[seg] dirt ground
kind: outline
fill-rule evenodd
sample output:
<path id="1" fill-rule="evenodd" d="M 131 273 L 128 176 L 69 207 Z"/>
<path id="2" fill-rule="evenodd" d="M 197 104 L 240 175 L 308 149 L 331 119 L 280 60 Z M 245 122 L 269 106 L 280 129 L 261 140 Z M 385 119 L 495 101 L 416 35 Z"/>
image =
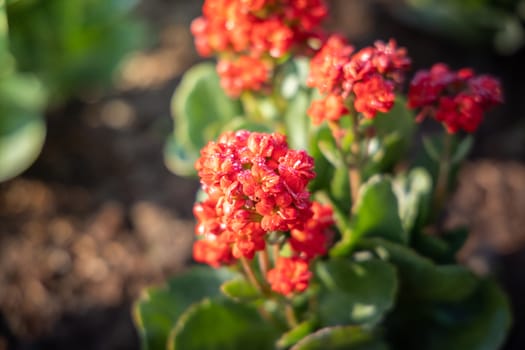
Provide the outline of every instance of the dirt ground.
<path id="1" fill-rule="evenodd" d="M 48 112 L 48 136 L 43 152 L 35 164 L 21 176 L 0 185 L 0 349 L 139 349 L 139 341 L 130 316 L 131 303 L 145 286 L 161 283 L 164 279 L 182 270 L 190 261 L 193 227 L 191 208 L 198 183 L 194 180 L 177 177 L 164 168 L 162 156 L 163 141 L 172 128 L 169 103 L 171 95 L 184 71 L 199 59 L 194 50 L 188 28 L 191 19 L 199 15 L 201 1 L 143 0 L 136 13 L 151 27 L 151 46 L 128 60 L 114 89 L 100 97 L 86 96 Z M 506 105 L 491 114 L 479 132 L 473 154 L 461 172 L 457 193 L 451 201 L 449 224 L 470 224 L 472 235 L 460 256 L 461 260 L 480 273 L 495 272 L 512 299 L 515 325 L 505 350 L 525 349 L 525 276 L 521 269 L 525 264 L 525 126 L 523 117 L 525 113 L 525 72 L 521 65 L 525 58 L 523 50 L 512 56 L 499 56 L 485 49 L 463 47 L 406 26 L 392 18 L 384 8 L 362 0 L 330 1 L 337 13 L 327 25 L 346 33 L 357 46 L 369 44 L 374 40 L 395 37 L 402 46 L 407 46 L 417 68 L 426 67 L 437 61 L 444 61 L 457 68 L 468 65 L 501 77 L 506 91 Z"/>

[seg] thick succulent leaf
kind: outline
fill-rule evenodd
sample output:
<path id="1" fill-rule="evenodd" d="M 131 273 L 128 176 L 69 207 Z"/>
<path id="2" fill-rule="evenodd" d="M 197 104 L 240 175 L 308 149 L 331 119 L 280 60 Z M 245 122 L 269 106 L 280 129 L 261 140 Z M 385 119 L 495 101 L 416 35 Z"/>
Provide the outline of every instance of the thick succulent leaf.
<path id="1" fill-rule="evenodd" d="M 41 84 L 35 79 L 24 75 L 20 75 L 11 70 L 0 84 L 0 181 L 6 180 L 20 173 L 32 164 L 39 154 L 44 143 L 46 132 L 46 126 L 40 111 L 44 103 L 45 99 Z"/>
<path id="2" fill-rule="evenodd" d="M 415 229 L 420 228 L 426 221 L 428 214 L 432 190 L 432 179 L 426 170 L 422 168 L 415 168 L 408 173 L 397 177 L 394 182 L 393 189 L 398 199 L 400 216 L 405 232 L 411 233 Z"/>
<path id="3" fill-rule="evenodd" d="M 260 350 L 270 350 L 274 348 L 274 343 L 277 336 L 275 329 L 259 315 L 255 308 L 244 304 L 239 304 L 229 300 L 213 300 L 207 299 L 190 307 L 180 318 L 170 334 L 168 350 L 184 350 L 188 349 L 197 350 L 243 350 L 247 349 Z"/>
<path id="4" fill-rule="evenodd" d="M 326 190 L 326 184 L 329 183 L 333 176 L 335 163 L 338 167 L 343 165 L 342 159 L 337 154 L 332 146 L 333 144 L 331 132 L 326 126 L 321 126 L 321 127 L 313 129 L 309 143 L 308 152 L 314 159 L 316 177 L 311 182 L 309 187 L 312 192 L 319 190 Z M 324 142 L 327 146 L 322 146 Z M 333 158 L 329 158 L 332 154 Z"/>
<path id="5" fill-rule="evenodd" d="M 319 316 L 322 324 L 328 326 L 352 324 L 374 324 L 381 320 L 384 316 L 393 306 L 397 290 L 397 280 L 395 268 L 387 262 L 376 259 L 360 262 L 354 262 L 344 259 L 334 259 L 318 263 L 315 270 L 316 278 L 320 281 L 321 287 L 319 294 Z"/>
<path id="6" fill-rule="evenodd" d="M 313 320 L 309 320 L 301 323 L 284 334 L 277 340 L 276 345 L 277 349 L 286 349 L 295 344 L 302 339 L 309 335 L 313 331 L 316 324 Z"/>
<path id="7" fill-rule="evenodd" d="M 507 298 L 495 282 L 490 280 L 485 280 L 480 283 L 472 295 L 461 302 L 447 303 L 432 303 L 407 305 L 401 309 L 396 322 L 388 329 L 392 342 L 396 344 L 396 348 L 411 350 L 427 349 L 432 350 L 448 349 L 453 350 L 496 350 L 501 348 L 511 323 L 511 317 Z"/>
<path id="8" fill-rule="evenodd" d="M 185 73 L 172 98 L 172 109 L 175 125 L 175 133 L 169 136 L 165 154 L 166 162 L 171 170 L 178 174 L 186 176 L 195 172 L 190 169 L 189 164 L 194 164 L 199 154 L 199 150 L 209 141 L 216 138 L 223 129 L 224 125 L 231 122 L 236 117 L 242 114 L 240 102 L 227 97 L 220 86 L 219 78 L 216 72 L 214 64 L 208 62 L 197 64 Z"/>
<path id="9" fill-rule="evenodd" d="M 464 227 L 459 227 L 454 229 L 445 231 L 439 236 L 426 234 L 422 232 L 417 232 L 412 242 L 414 249 L 423 255 L 431 259 L 437 263 L 444 264 L 453 264 L 457 262 L 457 254 L 468 238 L 468 229 Z"/>
<path id="10" fill-rule="evenodd" d="M 376 176 L 361 186 L 358 201 L 354 209 L 354 216 L 351 223 L 351 230 L 344 234 L 341 241 L 332 248 L 331 254 L 335 256 L 340 256 L 349 254 L 357 242 L 365 236 L 370 237 L 372 236 L 385 238 L 394 242 L 405 243 L 408 241 L 408 235 L 403 226 L 399 213 L 399 208 L 397 198 L 394 193 L 392 187 L 392 181 L 388 178 Z"/>
<path id="11" fill-rule="evenodd" d="M 371 158 L 364 170 L 364 177 L 367 178 L 379 173 L 391 170 L 395 165 L 405 157 L 411 142 L 415 129 L 415 121 L 412 111 L 406 108 L 406 101 L 400 96 L 398 96 L 394 106 L 389 113 L 379 113 L 374 120 L 372 124 L 376 131 L 376 136 L 370 144 L 369 152 Z"/>
<path id="12" fill-rule="evenodd" d="M 427 348 L 431 350 L 445 349 L 456 350 L 495 350 L 501 348 L 511 324 L 510 307 L 506 296 L 495 281 L 484 281 L 473 296 L 465 303 L 449 307 L 443 307 L 435 313 L 433 319 L 436 323 L 435 332 L 431 338 Z"/>
<path id="13" fill-rule="evenodd" d="M 254 301 L 261 298 L 261 293 L 250 283 L 244 278 L 236 278 L 223 283 L 220 288 L 224 295 L 236 301 L 240 301 L 249 302 Z"/>
<path id="14" fill-rule="evenodd" d="M 310 105 L 312 97 L 312 90 L 306 86 L 306 81 L 309 68 L 309 60 L 302 58 L 296 58 L 288 61 L 284 67 L 281 78 L 278 81 L 281 92 L 286 102 L 286 109 L 284 113 L 284 120 L 289 146 L 295 149 L 307 149 L 311 126 L 310 118 L 307 115 L 307 111 Z"/>
<path id="15" fill-rule="evenodd" d="M 284 117 L 288 142 L 291 148 L 307 150 L 311 122 L 306 113 L 311 101 L 309 90 L 303 89 L 297 91 L 296 95 L 292 99 L 288 101 L 288 105 Z"/>
<path id="16" fill-rule="evenodd" d="M 199 156 L 199 152 L 191 147 L 186 147 L 177 140 L 174 135 L 170 135 L 166 141 L 164 148 L 164 160 L 166 167 L 176 174 L 182 176 L 192 176 L 196 174 L 196 171 L 194 165 L 196 160 Z"/>
<path id="17" fill-rule="evenodd" d="M 401 292 L 408 297 L 414 300 L 425 300 L 435 302 L 453 302 L 462 300 L 471 295 L 478 285 L 478 278 L 468 269 L 460 265 L 451 264 L 449 265 L 436 265 L 429 259 L 420 255 L 409 247 L 380 239 L 375 238 L 364 240 L 360 243 L 360 247 L 368 249 L 375 249 L 378 254 L 398 268 L 401 285 Z"/>
<path id="18" fill-rule="evenodd" d="M 212 297 L 221 296 L 220 287 L 224 282 L 237 276 L 226 269 L 214 269 L 206 267 L 196 267 L 168 281 L 165 286 L 158 288 L 151 288 L 145 291 L 144 295 L 138 300 L 134 306 L 134 319 L 142 339 L 142 346 L 144 350 L 166 349 L 166 344 L 170 331 L 175 324 L 182 313 L 192 304 L 198 302 L 207 297 Z"/>
<path id="19" fill-rule="evenodd" d="M 323 328 L 305 338 L 290 349 L 293 350 L 387 350 L 388 348 L 381 340 L 374 338 L 374 335 L 368 331 L 356 326 L 336 326 Z"/>

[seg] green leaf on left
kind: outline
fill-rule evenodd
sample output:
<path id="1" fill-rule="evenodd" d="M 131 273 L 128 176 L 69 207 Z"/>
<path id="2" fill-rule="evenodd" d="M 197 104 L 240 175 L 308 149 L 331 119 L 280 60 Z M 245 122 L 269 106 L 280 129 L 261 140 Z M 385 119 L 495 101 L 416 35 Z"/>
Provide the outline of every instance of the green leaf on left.
<path id="1" fill-rule="evenodd" d="M 274 343 L 277 336 L 276 330 L 260 316 L 255 308 L 244 304 L 240 304 L 226 299 L 222 300 L 213 300 L 207 299 L 190 307 L 181 317 L 173 329 L 170 335 L 168 350 L 243 350 L 247 349 L 254 350 L 269 350 L 274 349 Z"/>
<path id="2" fill-rule="evenodd" d="M 180 175 L 187 176 L 195 173 L 192 167 L 199 154 L 200 149 L 209 141 L 216 138 L 221 132 L 224 125 L 230 122 L 236 117 L 243 113 L 239 101 L 230 99 L 223 91 L 213 63 L 207 62 L 198 64 L 185 73 L 172 98 L 172 113 L 174 118 L 175 130 L 173 134 L 169 136 L 165 152 L 166 163 L 171 170 Z"/>
<path id="3" fill-rule="evenodd" d="M 221 296 L 220 287 L 224 282 L 238 276 L 226 269 L 214 269 L 207 267 L 196 267 L 168 281 L 165 286 L 146 290 L 143 296 L 138 300 L 134 306 L 134 312 L 133 316 L 141 337 L 143 350 L 148 350 L 165 349 L 167 341 L 170 331 L 182 313 L 192 304 L 200 301 L 205 298 Z"/>

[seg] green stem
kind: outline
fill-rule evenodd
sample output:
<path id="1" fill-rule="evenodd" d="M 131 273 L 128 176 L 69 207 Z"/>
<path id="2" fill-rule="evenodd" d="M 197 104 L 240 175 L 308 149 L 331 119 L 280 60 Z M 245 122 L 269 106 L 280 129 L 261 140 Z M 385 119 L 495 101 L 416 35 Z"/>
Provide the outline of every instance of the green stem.
<path id="1" fill-rule="evenodd" d="M 353 137 L 354 137 L 351 148 L 352 154 L 354 158 L 353 162 L 349 168 L 349 177 L 351 193 L 352 204 L 352 208 L 354 208 L 357 201 L 359 190 L 361 183 L 361 161 L 362 163 L 361 154 L 361 136 L 359 130 L 359 122 L 358 115 L 353 109 L 351 112 Z"/>
<path id="2" fill-rule="evenodd" d="M 269 270 L 269 259 L 268 250 L 267 252 L 268 247 L 265 248 L 265 249 L 259 252 L 258 251 L 259 267 L 260 271 L 264 279 L 265 278 L 266 278 L 268 270 Z"/>
<path id="3" fill-rule="evenodd" d="M 255 122 L 261 122 L 265 120 L 259 108 L 258 102 L 254 95 L 251 91 L 244 91 L 241 95 L 240 99 L 247 118 Z"/>
<path id="4" fill-rule="evenodd" d="M 448 190 L 449 184 L 449 176 L 451 165 L 451 161 L 452 141 L 453 139 L 451 134 L 445 133 L 443 140 L 443 151 L 439 162 L 439 166 L 435 189 L 434 188 L 433 205 L 433 211 L 434 215 L 439 215 L 442 209 L 444 203 L 447 197 Z"/>
<path id="5" fill-rule="evenodd" d="M 260 292 L 264 294 L 264 289 L 255 275 L 249 263 L 245 257 L 242 257 L 238 260 L 240 260 L 245 274 L 247 278 L 254 287 Z"/>
<path id="6" fill-rule="evenodd" d="M 296 317 L 295 312 L 292 305 L 291 304 L 287 302 L 285 305 L 285 315 L 287 323 L 290 328 L 294 328 L 298 325 L 298 321 Z"/>

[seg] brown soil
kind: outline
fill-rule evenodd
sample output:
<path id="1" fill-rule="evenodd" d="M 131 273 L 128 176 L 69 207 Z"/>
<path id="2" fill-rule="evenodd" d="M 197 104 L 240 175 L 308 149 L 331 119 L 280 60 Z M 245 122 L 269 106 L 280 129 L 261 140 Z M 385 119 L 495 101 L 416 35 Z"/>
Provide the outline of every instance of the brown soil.
<path id="1" fill-rule="evenodd" d="M 184 268 L 190 258 L 193 227 L 191 207 L 198 183 L 194 180 L 177 177 L 164 168 L 162 156 L 163 141 L 172 128 L 169 107 L 170 98 L 181 74 L 197 60 L 188 28 L 191 19 L 199 14 L 201 1 L 148 0 L 141 3 L 138 13 L 151 25 L 155 45 L 129 59 L 115 89 L 100 97 L 86 97 L 48 113 L 48 136 L 43 152 L 35 165 L 20 177 L 0 185 L 0 349 L 138 349 L 138 339 L 130 317 L 131 304 L 145 286 L 159 283 Z M 523 123 L 518 120 L 525 110 L 520 93 L 525 90 L 524 73 L 519 68 L 524 56 L 498 57 L 489 52 L 463 48 L 404 26 L 366 1 L 332 1 L 338 15 L 328 24 L 345 32 L 358 44 L 368 44 L 376 38 L 386 39 L 392 36 L 409 48 L 418 68 L 439 60 L 449 62 L 456 67 L 468 65 L 502 76 L 507 92 L 507 104 L 480 131 L 473 158 L 462 170 L 457 193 L 452 200 L 450 222 L 471 225 L 472 235 L 461 255 L 462 260 L 480 272 L 497 272 L 512 298 L 517 325 L 506 349 L 522 349 L 524 303 L 518 298 L 525 293 L 524 278 L 516 264 L 525 264 L 525 175 L 523 139 L 525 133 Z"/>

